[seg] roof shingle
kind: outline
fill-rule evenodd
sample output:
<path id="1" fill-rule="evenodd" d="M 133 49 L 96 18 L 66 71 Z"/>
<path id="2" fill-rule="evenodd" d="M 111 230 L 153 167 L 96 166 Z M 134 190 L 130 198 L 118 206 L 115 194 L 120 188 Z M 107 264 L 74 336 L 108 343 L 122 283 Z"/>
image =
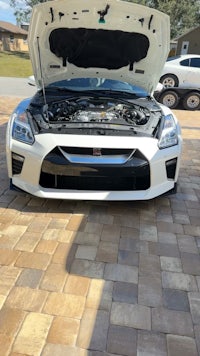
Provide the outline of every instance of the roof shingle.
<path id="1" fill-rule="evenodd" d="M 28 32 L 15 25 L 5 21 L 0 21 L 0 32 L 8 32 L 16 34 L 21 34 L 28 35 Z"/>

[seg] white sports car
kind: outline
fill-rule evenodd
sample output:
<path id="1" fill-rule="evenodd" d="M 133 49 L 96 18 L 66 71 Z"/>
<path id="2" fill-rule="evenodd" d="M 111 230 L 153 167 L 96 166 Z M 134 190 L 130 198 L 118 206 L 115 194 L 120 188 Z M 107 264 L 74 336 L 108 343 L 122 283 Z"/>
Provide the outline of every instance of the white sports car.
<path id="1" fill-rule="evenodd" d="M 156 87 L 169 50 L 169 16 L 152 9 L 125 1 L 108 0 L 107 5 L 101 0 L 58 0 L 39 4 L 34 7 L 29 32 L 29 47 L 36 84 L 40 89 L 33 98 L 22 101 L 11 116 L 7 131 L 7 163 L 11 186 L 39 197 L 62 199 L 108 200 L 140 200 L 153 198 L 174 189 L 176 185 L 179 170 L 181 149 L 181 139 L 180 128 L 176 118 L 170 109 L 156 102 L 152 95 Z"/>
<path id="2" fill-rule="evenodd" d="M 191 88 L 196 88 L 200 89 L 200 55 L 190 54 L 185 55 L 181 55 L 174 57 L 169 57 L 165 64 L 161 75 L 160 82 L 164 87 L 168 87 Z"/>

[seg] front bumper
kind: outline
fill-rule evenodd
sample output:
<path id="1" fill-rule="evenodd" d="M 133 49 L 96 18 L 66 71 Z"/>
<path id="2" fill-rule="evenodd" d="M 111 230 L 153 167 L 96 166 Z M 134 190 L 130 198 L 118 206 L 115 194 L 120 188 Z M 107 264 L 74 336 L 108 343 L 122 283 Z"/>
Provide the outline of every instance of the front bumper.
<path id="1" fill-rule="evenodd" d="M 13 185 L 33 195 L 44 198 L 65 199 L 96 200 L 144 200 L 151 199 L 173 189 L 177 180 L 180 162 L 181 144 L 165 149 L 159 151 L 156 139 L 136 137 L 137 138 L 117 137 L 106 137 L 44 134 L 37 136 L 34 145 L 31 146 L 12 140 L 7 148 L 7 159 L 9 176 L 12 180 Z M 68 147 L 72 153 L 73 148 L 80 150 L 77 156 L 73 154 L 68 155 Z M 93 156 L 93 154 L 88 154 L 88 150 L 94 152 L 94 149 L 103 154 L 99 156 Z M 24 158 L 23 162 L 19 160 L 19 166 L 16 162 L 17 155 Z M 63 149 L 67 152 L 64 156 L 60 153 Z M 113 154 L 105 156 L 104 150 Z M 86 154 L 81 155 L 81 150 L 86 151 Z M 112 152 L 117 149 L 117 156 Z M 15 162 L 13 166 L 13 153 Z M 129 151 L 133 153 L 129 155 Z"/>

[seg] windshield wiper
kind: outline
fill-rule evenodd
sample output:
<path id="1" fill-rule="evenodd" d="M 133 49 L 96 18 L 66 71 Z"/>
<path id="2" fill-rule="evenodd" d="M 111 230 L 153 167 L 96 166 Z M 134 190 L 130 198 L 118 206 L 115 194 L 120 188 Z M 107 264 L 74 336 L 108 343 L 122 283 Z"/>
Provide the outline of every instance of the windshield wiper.
<path id="1" fill-rule="evenodd" d="M 49 86 L 45 88 L 45 91 L 49 91 L 53 90 L 51 91 L 55 90 L 60 91 L 72 92 L 74 93 L 79 92 L 80 94 L 80 91 L 78 91 L 64 87 L 50 86 Z"/>
<path id="2" fill-rule="evenodd" d="M 98 93 L 102 93 L 100 94 L 106 95 L 108 94 L 114 96 L 112 95 L 119 96 L 123 96 L 131 98 L 138 98 L 138 95 L 134 93 L 124 91 L 120 91 L 116 90 L 107 89 L 105 90 L 99 90 L 95 91 Z"/>
<path id="3" fill-rule="evenodd" d="M 137 94 L 129 92 L 123 91 L 114 90 L 110 89 L 97 89 L 91 90 L 93 89 L 79 89 L 79 90 L 67 88 L 65 87 L 50 86 L 45 88 L 46 91 L 51 91 L 55 90 L 63 92 L 70 92 L 76 94 L 82 95 L 86 95 L 88 94 L 97 96 L 101 95 L 105 96 L 110 95 L 131 97 L 132 98 L 137 98 L 138 96 Z"/>

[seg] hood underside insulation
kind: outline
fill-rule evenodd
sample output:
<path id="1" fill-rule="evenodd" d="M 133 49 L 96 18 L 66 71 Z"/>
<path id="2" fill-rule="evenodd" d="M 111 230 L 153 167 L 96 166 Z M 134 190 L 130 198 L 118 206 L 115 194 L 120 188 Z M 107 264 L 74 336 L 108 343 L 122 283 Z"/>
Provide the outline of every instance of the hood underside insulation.
<path id="1" fill-rule="evenodd" d="M 59 28 L 52 31 L 49 37 L 50 50 L 58 57 L 62 58 L 64 68 L 68 62 L 82 68 L 95 67 L 110 69 L 117 69 L 129 65 L 129 70 L 133 70 L 134 63 L 137 62 L 146 57 L 149 47 L 149 40 L 145 35 L 137 33 L 124 32 L 117 30 L 88 29 L 80 28 L 73 29 L 67 28 Z"/>

